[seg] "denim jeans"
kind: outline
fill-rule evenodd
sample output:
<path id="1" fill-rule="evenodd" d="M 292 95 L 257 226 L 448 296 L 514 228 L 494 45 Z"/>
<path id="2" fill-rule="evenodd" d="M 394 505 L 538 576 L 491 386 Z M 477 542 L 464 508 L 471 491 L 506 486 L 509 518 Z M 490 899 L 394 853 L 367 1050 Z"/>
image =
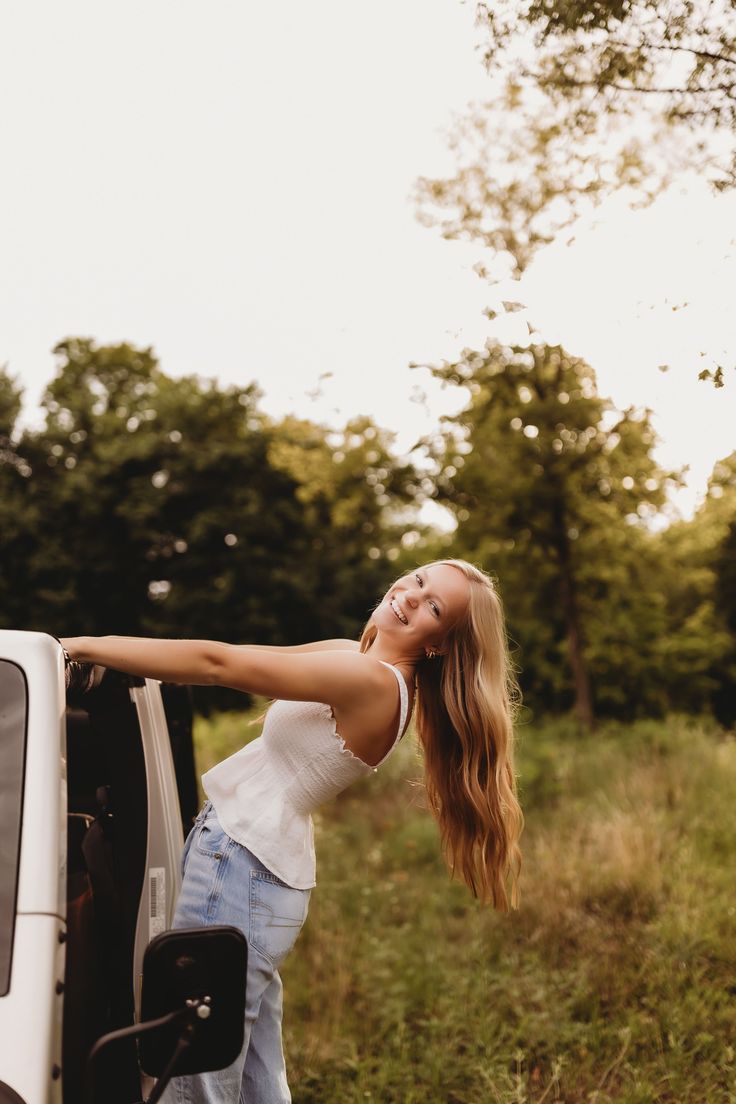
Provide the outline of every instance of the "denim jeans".
<path id="1" fill-rule="evenodd" d="M 291 1097 L 287 1082 L 282 1042 L 282 982 L 277 970 L 291 949 L 306 918 L 311 891 L 290 888 L 264 866 L 249 850 L 232 840 L 221 827 L 209 800 L 198 816 L 185 844 L 182 861 L 183 881 L 173 923 L 174 928 L 226 923 L 238 927 L 248 939 L 248 962 L 246 988 L 245 1033 L 243 1049 L 235 1062 L 224 1070 L 174 1078 L 162 1096 L 162 1104 L 289 1104 Z"/>

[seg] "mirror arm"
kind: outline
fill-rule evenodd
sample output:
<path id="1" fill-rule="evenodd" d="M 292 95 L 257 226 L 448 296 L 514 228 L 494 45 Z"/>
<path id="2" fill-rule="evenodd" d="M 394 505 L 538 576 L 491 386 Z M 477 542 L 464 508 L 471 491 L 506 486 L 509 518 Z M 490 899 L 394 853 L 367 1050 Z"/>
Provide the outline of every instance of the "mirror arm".
<path id="1" fill-rule="evenodd" d="M 180 1057 L 190 1045 L 195 1034 L 195 1020 L 190 1016 L 189 1021 L 185 1023 L 178 1040 L 176 1047 L 168 1064 L 154 1085 L 150 1095 L 144 1104 L 156 1104 L 160 1098 L 173 1075 Z"/>
<path id="2" fill-rule="evenodd" d="M 182 1022 L 183 1026 L 176 1048 L 165 1069 L 154 1085 L 152 1092 L 145 1104 L 156 1104 L 174 1073 L 178 1060 L 191 1043 L 195 1033 L 196 1019 L 203 1015 L 199 1010 L 200 1002 L 190 1002 L 187 1006 L 145 1023 L 132 1025 L 101 1036 L 94 1045 L 89 1054 L 87 1065 L 88 1095 L 89 1104 L 96 1104 L 95 1066 L 100 1053 L 108 1047 L 129 1038 L 138 1038 L 162 1027 Z"/>

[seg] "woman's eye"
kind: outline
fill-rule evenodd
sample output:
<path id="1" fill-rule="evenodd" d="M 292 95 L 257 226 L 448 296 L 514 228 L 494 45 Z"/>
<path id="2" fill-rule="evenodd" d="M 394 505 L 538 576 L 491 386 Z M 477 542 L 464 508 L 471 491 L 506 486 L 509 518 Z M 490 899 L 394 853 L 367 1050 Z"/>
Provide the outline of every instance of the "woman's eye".
<path id="1" fill-rule="evenodd" d="M 433 603 L 431 603 L 430 606 L 435 616 L 439 616 L 439 610 L 437 606 Z"/>
<path id="2" fill-rule="evenodd" d="M 420 575 L 416 573 L 415 577 L 420 587 L 423 587 L 423 581 Z"/>

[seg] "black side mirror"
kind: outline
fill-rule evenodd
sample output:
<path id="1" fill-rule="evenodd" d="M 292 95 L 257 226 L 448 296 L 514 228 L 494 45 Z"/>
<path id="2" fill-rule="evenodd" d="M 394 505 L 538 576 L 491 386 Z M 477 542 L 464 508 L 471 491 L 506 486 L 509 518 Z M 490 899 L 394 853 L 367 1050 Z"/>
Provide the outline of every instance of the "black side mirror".
<path id="1" fill-rule="evenodd" d="M 140 1023 L 108 1034 L 99 1039 L 90 1053 L 88 1064 L 89 1104 L 104 1100 L 104 1086 L 95 1085 L 95 1067 L 100 1053 L 120 1040 L 135 1037 L 139 1038 L 139 1058 L 142 1071 L 159 1078 L 145 1104 L 156 1104 L 172 1077 L 226 1068 L 236 1059 L 243 1045 L 247 966 L 247 941 L 239 929 L 229 926 L 169 930 L 151 940 L 144 955 Z"/>
<path id="2" fill-rule="evenodd" d="M 226 926 L 212 926 L 203 928 L 177 929 L 162 933 L 151 941 L 144 956 L 141 1014 L 142 1024 L 188 1009 L 195 1028 L 191 1041 L 177 1064 L 175 1075 L 223 1069 L 237 1058 L 243 1045 L 247 959 L 247 941 L 237 928 Z M 139 1045 L 140 1064 L 145 1074 L 160 1077 L 168 1065 L 181 1035 L 181 1023 L 173 1022 L 160 1030 L 143 1036 Z"/>

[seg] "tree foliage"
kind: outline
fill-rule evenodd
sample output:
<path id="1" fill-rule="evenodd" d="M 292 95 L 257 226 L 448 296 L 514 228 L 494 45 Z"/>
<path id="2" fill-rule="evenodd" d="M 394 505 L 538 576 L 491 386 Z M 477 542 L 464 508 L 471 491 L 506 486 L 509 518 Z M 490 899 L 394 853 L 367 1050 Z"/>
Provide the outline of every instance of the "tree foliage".
<path id="1" fill-rule="evenodd" d="M 711 0 L 601 0 L 593 4 L 572 0 L 516 0 L 504 5 L 479 3 L 477 10 L 489 80 L 489 96 L 458 121 L 449 140 L 456 160 L 456 170 L 445 178 L 420 178 L 415 189 L 419 221 L 438 226 L 446 237 L 480 241 L 488 250 L 488 258 L 477 270 L 492 282 L 519 278 L 539 249 L 614 192 L 624 188 L 632 204 L 647 204 L 683 170 L 695 171 L 721 190 L 736 184 L 736 20 L 732 4 Z M 699 377 L 724 385 L 724 365 L 701 369 Z M 503 309 L 497 302 L 490 313 Z"/>
<path id="2" fill-rule="evenodd" d="M 647 412 L 617 411 L 597 394 L 593 369 L 561 348 L 538 344 L 523 348 L 490 343 L 483 352 L 467 351 L 460 361 L 432 369 L 439 378 L 468 388 L 470 402 L 435 441 L 437 495 L 456 515 L 459 525 L 455 543 L 467 557 L 480 561 L 500 576 L 514 638 L 521 643 L 522 682 L 528 702 L 554 702 L 559 709 L 573 702 L 581 723 L 591 726 L 595 710 L 624 711 L 632 696 L 649 708 L 657 708 L 656 692 L 639 679 L 636 653 L 643 640 L 655 651 L 662 610 L 656 596 L 648 595 L 640 561 L 648 521 L 658 512 L 673 474 L 662 471 L 650 455 L 655 439 Z"/>
<path id="3" fill-rule="evenodd" d="M 192 376 L 174 380 L 162 373 L 151 350 L 122 345 L 99 347 L 89 339 L 72 339 L 57 345 L 58 370 L 43 399 L 47 422 L 42 430 L 24 432 L 11 447 L 9 425 L 2 465 L 3 581 L 0 591 L 0 623 L 62 634 L 137 633 L 290 643 L 319 636 L 356 635 L 369 613 L 398 553 L 395 513 L 411 509 L 416 492 L 412 469 L 389 456 L 390 436 L 362 418 L 332 436 L 322 427 L 292 418 L 275 423 L 260 411 L 255 387 L 224 387 Z M 7 378 L 1 382 L 9 424 L 17 409 L 16 394 Z"/>
<path id="4" fill-rule="evenodd" d="M 20 388 L 7 371 L 0 371 L 0 625 L 57 633 L 137 633 L 283 644 L 336 635 L 355 636 L 390 579 L 424 560 L 460 554 L 478 562 L 499 577 L 528 705 L 539 711 L 560 712 L 574 706 L 583 724 L 594 715 L 653 715 L 675 707 L 736 721 L 736 614 L 733 564 L 736 523 L 736 453 L 716 465 L 704 503 L 694 518 L 659 531 L 653 527 L 673 473 L 662 471 L 651 457 L 654 438 L 647 412 L 617 411 L 597 393 L 593 370 L 560 348 L 542 344 L 513 348 L 492 344 L 433 370 L 446 384 L 466 389 L 467 407 L 428 440 L 421 469 L 396 456 L 391 435 L 362 416 L 337 430 L 295 416 L 274 421 L 261 412 L 254 387 L 224 387 L 196 377 L 173 379 L 162 372 L 151 350 L 71 338 L 57 346 L 58 370 L 45 395 L 46 423 L 41 429 L 19 430 Z M 421 523 L 417 508 L 428 494 L 447 506 L 458 521 L 457 532 L 441 534 Z"/>
<path id="5" fill-rule="evenodd" d="M 582 213 L 593 208 L 616 188 L 626 187 L 641 200 L 653 198 L 683 163 L 681 146 L 666 144 L 663 134 L 659 135 L 657 170 L 652 157 L 652 144 L 608 121 L 584 115 L 570 119 L 560 105 L 546 101 L 513 78 L 497 88 L 493 100 L 472 106 L 465 116 L 458 119 L 449 139 L 457 170 L 446 178 L 419 178 L 415 191 L 419 221 L 428 226 L 437 226 L 446 238 L 480 242 L 488 251 L 488 259 L 477 271 L 492 283 L 508 277 L 518 280 L 540 248 L 548 244 Z"/>
<path id="6" fill-rule="evenodd" d="M 718 182 L 734 183 L 733 137 L 736 132 L 736 26 L 732 4 L 718 0 L 583 0 L 513 0 L 505 5 L 478 4 L 478 18 L 486 33 L 485 58 L 488 66 L 516 65 L 521 78 L 531 82 L 556 102 L 565 101 L 570 114 L 628 114 L 642 111 L 646 103 L 671 124 L 718 129 L 730 138 L 730 162 L 714 163 L 714 169 L 727 173 Z"/>
<path id="7" fill-rule="evenodd" d="M 668 701 L 683 711 L 713 711 L 724 724 L 736 723 L 736 603 L 734 592 L 733 532 L 736 527 L 736 452 L 714 465 L 704 500 L 692 520 L 680 522 L 657 534 L 655 555 L 659 570 L 659 583 L 666 597 L 667 615 L 665 631 L 666 684 Z"/>

